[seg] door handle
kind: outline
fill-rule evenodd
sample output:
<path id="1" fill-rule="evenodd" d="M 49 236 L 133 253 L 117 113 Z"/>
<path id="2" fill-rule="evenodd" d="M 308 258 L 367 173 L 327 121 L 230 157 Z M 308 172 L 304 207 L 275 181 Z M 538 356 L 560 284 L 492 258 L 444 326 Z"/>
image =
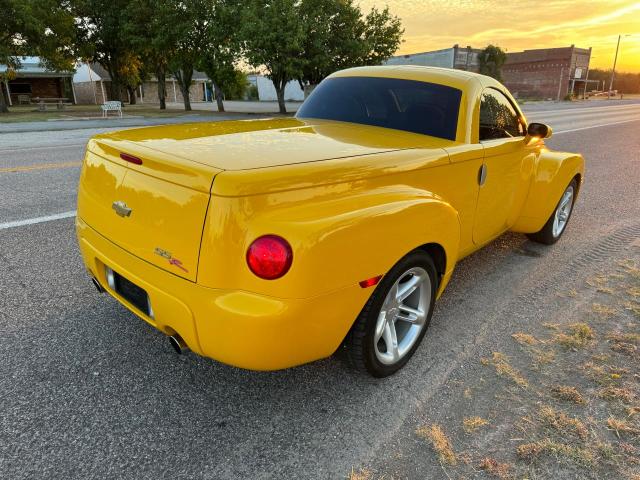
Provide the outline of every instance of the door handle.
<path id="1" fill-rule="evenodd" d="M 478 172 L 478 183 L 481 187 L 485 183 L 487 174 L 487 168 L 486 164 L 482 164 Z"/>

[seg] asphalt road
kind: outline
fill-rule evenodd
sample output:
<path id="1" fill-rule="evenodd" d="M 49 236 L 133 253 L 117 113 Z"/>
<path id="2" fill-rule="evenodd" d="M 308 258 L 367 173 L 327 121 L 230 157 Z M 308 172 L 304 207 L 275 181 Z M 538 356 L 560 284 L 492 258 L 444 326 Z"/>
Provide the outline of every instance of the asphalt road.
<path id="1" fill-rule="evenodd" d="M 471 356 L 491 352 L 491 332 L 511 317 L 513 322 L 542 321 L 546 314 L 530 292 L 562 289 L 569 280 L 552 274 L 622 231 L 640 231 L 640 104 L 566 108 L 559 105 L 527 115 L 532 120 L 547 120 L 557 133 L 548 143 L 551 148 L 582 152 L 587 160 L 587 179 L 563 241 L 548 249 L 534 244 L 521 235 L 508 234 L 460 263 L 448 289 L 437 306 L 432 324 L 423 344 L 406 368 L 389 379 L 377 381 L 353 372 L 339 356 L 282 372 L 258 373 L 231 368 L 197 356 L 176 357 L 164 337 L 108 297 L 96 293 L 83 268 L 76 248 L 72 218 L 13 227 L 7 223 L 73 211 L 83 144 L 97 129 L 0 133 L 0 476 L 11 478 L 344 478 L 354 466 L 372 464 L 384 454 L 417 408 L 445 403 L 449 393 L 447 380 L 467 370 Z"/>

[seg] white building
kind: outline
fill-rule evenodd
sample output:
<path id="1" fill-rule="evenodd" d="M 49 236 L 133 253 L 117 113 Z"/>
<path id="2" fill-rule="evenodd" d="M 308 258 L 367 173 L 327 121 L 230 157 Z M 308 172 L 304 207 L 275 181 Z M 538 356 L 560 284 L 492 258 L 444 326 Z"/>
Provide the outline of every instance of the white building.
<path id="1" fill-rule="evenodd" d="M 268 78 L 262 75 L 251 74 L 246 77 L 249 83 L 257 87 L 258 91 L 258 97 L 260 101 L 277 101 L 277 93 L 272 81 Z M 298 81 L 289 81 L 285 87 L 285 101 L 304 101 L 304 91 L 301 89 Z"/>
<path id="2" fill-rule="evenodd" d="M 465 47 L 454 46 L 450 48 L 427 52 L 395 56 L 388 59 L 385 65 L 410 65 L 429 66 L 447 68 L 452 68 L 477 72 L 478 68 L 478 54 L 482 51 L 478 49 L 474 49 L 469 46 Z"/>

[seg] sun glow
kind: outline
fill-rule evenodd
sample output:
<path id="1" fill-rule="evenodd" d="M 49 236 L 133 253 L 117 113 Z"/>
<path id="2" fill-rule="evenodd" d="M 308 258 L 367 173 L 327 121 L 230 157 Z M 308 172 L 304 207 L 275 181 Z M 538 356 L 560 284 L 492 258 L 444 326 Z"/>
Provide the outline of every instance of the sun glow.
<path id="1" fill-rule="evenodd" d="M 622 38 L 617 63 L 617 71 L 640 72 L 640 2 L 625 0 L 586 0 L 578 3 L 573 0 L 551 0 L 542 4 L 538 1 L 505 2 L 501 0 L 461 0 L 457 1 L 433 0 L 361 0 L 360 4 L 363 9 L 388 5 L 391 11 L 402 18 L 405 29 L 405 40 L 398 53 L 405 54 L 451 47 L 455 44 L 480 48 L 490 43 L 498 45 L 507 51 L 520 51 L 526 49 L 569 46 L 573 44 L 581 48 L 593 47 L 591 67 L 608 69 L 612 67 L 618 35 L 629 35 Z"/>

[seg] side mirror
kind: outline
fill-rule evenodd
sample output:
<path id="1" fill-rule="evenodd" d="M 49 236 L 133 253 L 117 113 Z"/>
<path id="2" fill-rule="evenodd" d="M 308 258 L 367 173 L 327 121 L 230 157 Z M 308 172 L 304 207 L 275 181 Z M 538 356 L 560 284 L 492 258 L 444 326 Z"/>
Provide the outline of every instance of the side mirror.
<path id="1" fill-rule="evenodd" d="M 533 122 L 528 125 L 527 132 L 527 137 L 531 138 L 536 137 L 540 139 L 550 138 L 552 134 L 552 128 L 546 125 L 547 124 Z"/>

